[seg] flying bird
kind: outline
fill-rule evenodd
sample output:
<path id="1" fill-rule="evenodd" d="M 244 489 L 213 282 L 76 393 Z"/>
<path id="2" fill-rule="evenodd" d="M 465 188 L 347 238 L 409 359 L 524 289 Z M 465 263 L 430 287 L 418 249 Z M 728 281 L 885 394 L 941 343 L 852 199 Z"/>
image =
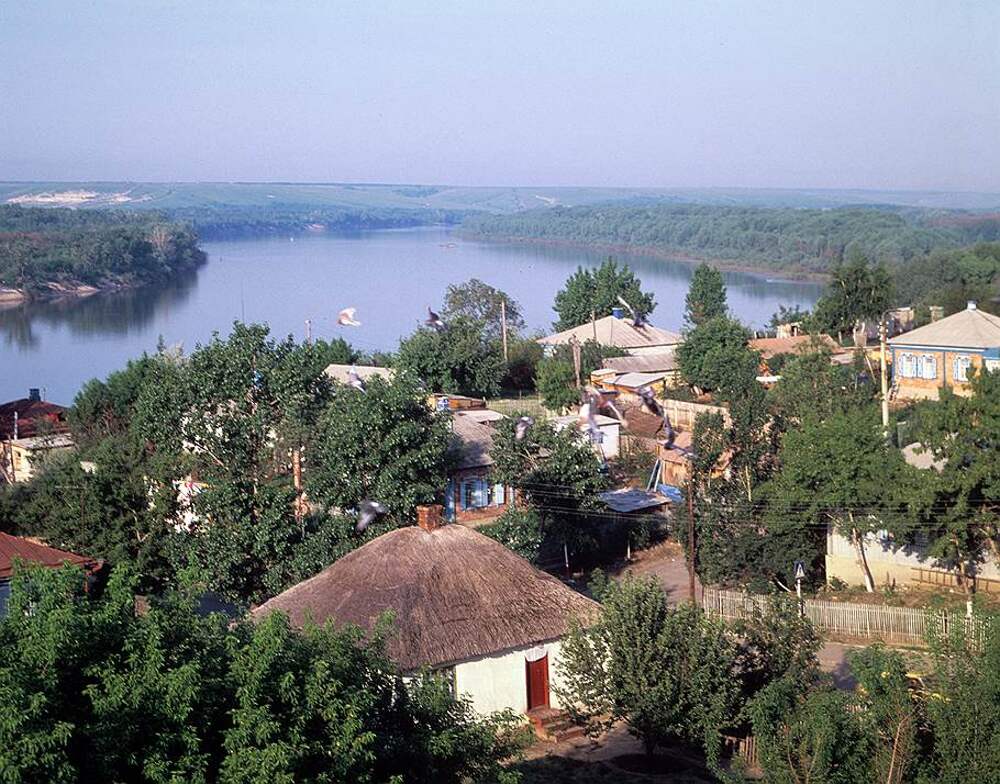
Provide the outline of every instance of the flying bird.
<path id="1" fill-rule="evenodd" d="M 582 404 L 579 410 L 579 420 L 582 428 L 585 429 L 593 443 L 600 443 L 603 439 L 603 435 L 599 429 L 595 417 L 595 409 L 599 406 L 596 396 L 590 396 L 586 402 Z"/>
<path id="2" fill-rule="evenodd" d="M 515 437 L 517 441 L 522 441 L 525 437 L 528 431 L 534 424 L 534 419 L 528 416 L 522 416 L 516 421 L 515 428 Z"/>
<path id="3" fill-rule="evenodd" d="M 361 326 L 361 322 L 355 319 L 357 309 L 353 307 L 349 307 L 340 311 L 338 316 L 337 323 L 342 326 Z"/>
<path id="4" fill-rule="evenodd" d="M 367 391 L 363 381 L 356 371 L 356 367 L 352 366 L 348 373 L 348 385 L 358 390 L 363 393 Z"/>
<path id="5" fill-rule="evenodd" d="M 628 310 L 632 317 L 632 326 L 636 328 L 644 326 L 648 323 L 646 317 L 638 314 L 635 310 L 621 295 L 617 295 L 618 302 L 624 306 Z"/>
<path id="6" fill-rule="evenodd" d="M 665 408 L 663 411 L 663 424 L 665 437 L 662 443 L 665 448 L 670 449 L 672 448 L 676 437 L 676 433 L 673 428 Z"/>
<path id="7" fill-rule="evenodd" d="M 363 533 L 369 526 L 373 522 L 379 517 L 387 514 L 388 509 L 379 502 L 370 500 L 363 500 L 358 507 L 358 519 L 355 528 L 357 534 Z"/>
<path id="8" fill-rule="evenodd" d="M 642 386 L 637 391 L 640 398 L 641 405 L 643 409 L 656 416 L 665 416 L 665 412 L 656 399 L 655 394 L 649 386 Z"/>
<path id="9" fill-rule="evenodd" d="M 428 306 L 427 310 L 428 314 L 428 318 L 425 320 L 425 324 L 440 332 L 445 329 L 446 325 L 442 318 Z"/>

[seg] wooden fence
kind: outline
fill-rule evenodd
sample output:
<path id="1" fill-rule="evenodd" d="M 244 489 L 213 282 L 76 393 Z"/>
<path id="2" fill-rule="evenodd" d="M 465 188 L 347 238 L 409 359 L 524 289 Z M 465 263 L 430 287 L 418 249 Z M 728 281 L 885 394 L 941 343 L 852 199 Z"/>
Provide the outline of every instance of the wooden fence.
<path id="1" fill-rule="evenodd" d="M 804 614 L 817 629 L 827 633 L 868 640 L 880 640 L 884 642 L 907 645 L 924 645 L 930 632 L 946 634 L 960 627 L 975 644 L 981 644 L 988 623 L 982 618 L 966 618 L 962 613 L 806 599 L 802 603 Z M 755 612 L 766 612 L 769 597 L 706 587 L 703 594 L 703 605 L 705 610 L 726 620 L 736 620 L 748 617 Z"/>
<path id="2" fill-rule="evenodd" d="M 501 413 L 508 416 L 518 411 L 524 411 L 537 418 L 545 419 L 553 415 L 543 405 L 541 394 L 532 394 L 490 399 L 486 401 L 487 408 Z"/>

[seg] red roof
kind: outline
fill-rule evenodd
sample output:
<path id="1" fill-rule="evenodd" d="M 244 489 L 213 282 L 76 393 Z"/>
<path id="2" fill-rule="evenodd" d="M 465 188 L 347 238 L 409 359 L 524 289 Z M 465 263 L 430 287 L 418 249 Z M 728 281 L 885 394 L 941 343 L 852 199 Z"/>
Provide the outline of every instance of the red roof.
<path id="1" fill-rule="evenodd" d="M 10 439 L 14 437 L 14 414 L 18 416 L 18 438 L 30 437 L 46 433 L 67 433 L 69 429 L 65 421 L 66 408 L 53 403 L 22 398 L 0 405 L 0 439 Z"/>
<path id="2" fill-rule="evenodd" d="M 99 561 L 88 557 L 64 551 L 36 543 L 27 539 L 0 532 L 0 579 L 6 579 L 12 577 L 14 561 L 21 560 L 40 564 L 44 566 L 56 568 L 67 562 L 77 565 L 82 565 L 85 569 L 90 570 L 98 565 Z"/>

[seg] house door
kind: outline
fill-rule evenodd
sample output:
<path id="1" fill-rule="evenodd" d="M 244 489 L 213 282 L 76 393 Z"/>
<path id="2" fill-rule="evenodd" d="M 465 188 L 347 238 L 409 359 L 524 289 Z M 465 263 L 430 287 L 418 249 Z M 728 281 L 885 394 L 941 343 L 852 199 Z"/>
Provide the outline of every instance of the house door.
<path id="1" fill-rule="evenodd" d="M 534 661 L 526 660 L 527 706 L 528 710 L 549 705 L 549 685 L 548 658 L 546 654 Z"/>

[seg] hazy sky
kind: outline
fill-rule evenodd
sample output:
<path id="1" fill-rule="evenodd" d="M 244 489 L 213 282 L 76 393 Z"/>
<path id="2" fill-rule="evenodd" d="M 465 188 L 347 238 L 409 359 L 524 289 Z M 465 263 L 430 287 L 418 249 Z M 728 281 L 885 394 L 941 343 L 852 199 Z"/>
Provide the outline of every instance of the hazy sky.
<path id="1" fill-rule="evenodd" d="M 1000 0 L 772 2 L 628 1 L 354 2 L 279 0 L 0 0 L 0 179 L 281 180 L 553 185 L 821 187 L 1000 190 Z"/>

